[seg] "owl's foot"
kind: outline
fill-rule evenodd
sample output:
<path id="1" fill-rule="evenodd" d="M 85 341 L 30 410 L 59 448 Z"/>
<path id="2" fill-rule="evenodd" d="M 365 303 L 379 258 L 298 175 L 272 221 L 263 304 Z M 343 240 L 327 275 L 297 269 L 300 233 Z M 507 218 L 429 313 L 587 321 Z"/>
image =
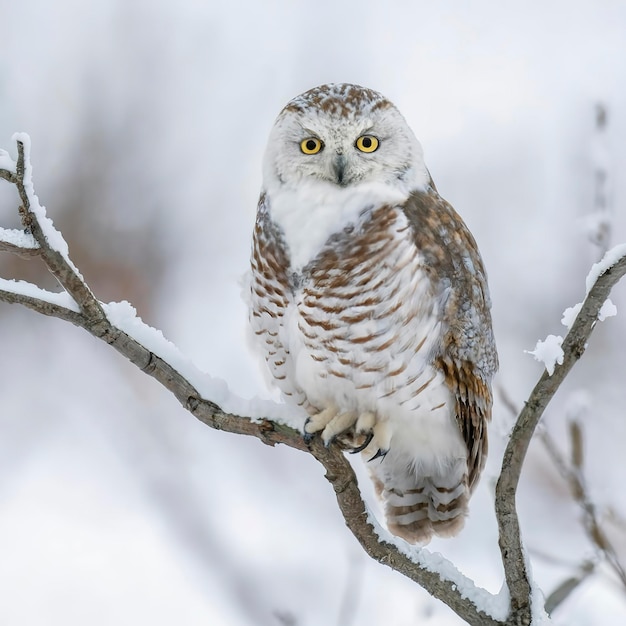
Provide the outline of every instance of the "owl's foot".
<path id="1" fill-rule="evenodd" d="M 330 407 L 306 419 L 304 430 L 305 441 L 310 441 L 315 433 L 320 432 L 325 446 L 328 447 L 337 437 L 341 445 L 352 453 L 362 452 L 366 455 L 371 456 L 370 461 L 384 456 L 388 453 L 391 437 L 391 433 L 386 422 L 377 421 L 375 413 L 368 411 L 359 414 L 354 411 L 340 412 L 336 407 Z"/>
<path id="2" fill-rule="evenodd" d="M 311 441 L 315 433 L 325 429 L 326 426 L 336 417 L 339 412 L 335 407 L 328 407 L 322 411 L 307 418 L 304 425 L 304 438 L 307 443 Z"/>
<path id="3" fill-rule="evenodd" d="M 357 414 L 352 411 L 340 412 L 336 407 L 330 407 L 306 419 L 304 427 L 304 436 L 306 441 L 310 441 L 314 433 L 322 431 L 322 439 L 326 448 L 340 434 L 351 428 L 357 421 Z"/>

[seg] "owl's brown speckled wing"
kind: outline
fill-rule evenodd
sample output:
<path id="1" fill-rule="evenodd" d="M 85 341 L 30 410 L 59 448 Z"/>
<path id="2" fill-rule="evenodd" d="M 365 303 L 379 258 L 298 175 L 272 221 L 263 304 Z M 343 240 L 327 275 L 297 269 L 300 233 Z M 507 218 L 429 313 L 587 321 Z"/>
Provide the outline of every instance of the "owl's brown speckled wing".
<path id="1" fill-rule="evenodd" d="M 476 484 L 485 463 L 487 450 L 487 423 L 491 417 L 492 398 L 490 382 L 499 365 L 493 336 L 486 273 L 475 240 L 460 217 L 448 203 L 438 195 L 433 186 L 424 192 L 413 192 L 404 205 L 404 211 L 413 230 L 415 243 L 423 259 L 425 270 L 443 302 L 443 316 L 444 326 L 443 339 L 438 354 L 434 355 L 434 366 L 445 374 L 446 383 L 456 400 L 456 419 L 468 451 L 468 485 L 471 491 Z"/>
<path id="2" fill-rule="evenodd" d="M 283 335 L 287 310 L 293 299 L 289 260 L 286 253 L 282 235 L 269 215 L 269 201 L 266 195 L 262 194 L 259 200 L 257 215 L 253 236 L 253 247 L 251 259 L 252 280 L 250 293 L 251 305 L 250 324 L 257 338 L 265 344 L 263 351 L 269 368 L 275 382 L 279 389 L 294 402 L 306 408 L 307 404 L 305 395 L 295 382 L 293 371 L 292 355 L 285 343 Z"/>

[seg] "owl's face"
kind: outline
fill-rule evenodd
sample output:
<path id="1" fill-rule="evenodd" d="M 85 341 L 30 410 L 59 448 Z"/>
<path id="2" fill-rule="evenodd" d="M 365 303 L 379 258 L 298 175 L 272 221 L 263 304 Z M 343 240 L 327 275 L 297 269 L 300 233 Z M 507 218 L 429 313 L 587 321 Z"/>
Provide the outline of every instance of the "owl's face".
<path id="1" fill-rule="evenodd" d="M 264 176 L 266 187 L 278 186 L 292 188 L 309 181 L 317 181 L 343 188 L 367 182 L 381 183 L 408 190 L 423 184 L 428 178 L 420 144 L 396 107 L 377 92 L 350 84 L 331 84 L 315 88 L 293 99 L 281 112 L 271 132 L 264 162 Z"/>

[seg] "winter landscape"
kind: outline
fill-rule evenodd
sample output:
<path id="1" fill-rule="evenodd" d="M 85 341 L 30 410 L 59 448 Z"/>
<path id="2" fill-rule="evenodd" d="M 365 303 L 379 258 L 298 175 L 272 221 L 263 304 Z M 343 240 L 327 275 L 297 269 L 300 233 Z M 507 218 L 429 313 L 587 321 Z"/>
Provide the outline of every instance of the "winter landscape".
<path id="1" fill-rule="evenodd" d="M 493 502 L 503 451 L 515 417 L 545 368 L 558 363 L 560 343 L 589 287 L 586 276 L 605 251 L 626 241 L 624 166 L 626 162 L 626 6 L 616 0 L 534 3 L 514 7 L 501 3 L 318 2 L 148 3 L 4 0 L 0 9 L 0 125 L 0 169 L 17 156 L 14 132 L 29 134 L 35 192 L 69 245 L 69 255 L 116 325 L 138 328 L 135 313 L 165 336 L 140 328 L 141 342 L 161 347 L 211 400 L 261 415 L 275 398 L 249 345 L 241 278 L 247 269 L 266 138 L 277 114 L 292 96 L 320 83 L 347 81 L 373 87 L 397 104 L 423 145 L 427 164 L 441 194 L 458 210 L 476 237 L 488 270 L 500 363 L 487 469 L 472 502 L 465 530 L 456 539 L 436 539 L 427 547 L 437 560 L 439 552 L 479 586 L 498 596 L 504 582 Z M 0 625 L 214 624 L 228 626 L 393 626 L 462 624 L 459 617 L 408 579 L 368 558 L 345 525 L 322 468 L 309 454 L 208 428 L 185 411 L 172 395 L 105 344 L 70 324 L 0 301 Z M 517 502 L 522 534 L 536 583 L 546 597 L 568 594 L 553 611 L 552 624 L 574 626 L 624 624 L 626 548 L 625 287 L 618 283 L 584 354 L 546 411 L 523 470 Z M 60 289 L 41 263 L 0 252 L 0 277 L 26 280 L 52 292 Z M 16 189 L 0 179 L 0 228 L 19 229 Z M 589 525 L 590 506 L 611 549 L 609 557 Z M 364 469 L 355 463 L 367 502 L 376 513 L 376 503 Z M 569 468 L 579 465 L 583 497 L 566 478 Z"/>

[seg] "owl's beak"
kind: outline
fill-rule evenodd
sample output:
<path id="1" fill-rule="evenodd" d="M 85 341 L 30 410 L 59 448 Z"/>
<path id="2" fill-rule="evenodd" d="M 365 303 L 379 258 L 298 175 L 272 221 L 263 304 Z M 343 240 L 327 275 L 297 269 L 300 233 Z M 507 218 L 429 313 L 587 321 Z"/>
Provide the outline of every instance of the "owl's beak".
<path id="1" fill-rule="evenodd" d="M 344 177 L 347 159 L 343 154 L 337 154 L 334 159 L 333 164 L 333 169 L 337 183 L 342 186 L 345 184 Z"/>

